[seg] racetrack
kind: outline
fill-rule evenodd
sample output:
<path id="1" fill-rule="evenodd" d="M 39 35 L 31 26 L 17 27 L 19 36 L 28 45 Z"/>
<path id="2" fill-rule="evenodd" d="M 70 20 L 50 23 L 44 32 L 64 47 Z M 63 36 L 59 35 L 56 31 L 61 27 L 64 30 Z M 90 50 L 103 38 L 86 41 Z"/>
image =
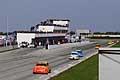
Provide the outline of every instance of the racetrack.
<path id="1" fill-rule="evenodd" d="M 0 80 L 37 80 L 41 79 L 43 80 L 44 76 L 48 76 L 46 75 L 42 75 L 40 74 L 36 75 L 32 74 L 32 69 L 36 62 L 40 60 L 45 60 L 49 62 L 52 69 L 52 73 L 51 74 L 56 71 L 57 73 L 59 70 L 57 72 L 57 69 L 62 67 L 63 66 L 69 64 L 76 61 L 70 60 L 68 59 L 69 53 L 70 52 L 73 50 L 74 50 L 79 47 L 80 48 L 86 49 L 85 48 L 88 50 L 84 50 L 84 52 L 85 56 L 89 55 L 97 51 L 94 48 L 95 44 L 94 43 L 90 43 L 84 44 L 76 43 L 71 45 L 67 45 L 67 44 L 61 47 L 53 49 L 48 50 L 34 49 L 29 49 L 31 48 L 25 49 L 21 49 L 7 52 L 3 53 L 0 54 Z"/>

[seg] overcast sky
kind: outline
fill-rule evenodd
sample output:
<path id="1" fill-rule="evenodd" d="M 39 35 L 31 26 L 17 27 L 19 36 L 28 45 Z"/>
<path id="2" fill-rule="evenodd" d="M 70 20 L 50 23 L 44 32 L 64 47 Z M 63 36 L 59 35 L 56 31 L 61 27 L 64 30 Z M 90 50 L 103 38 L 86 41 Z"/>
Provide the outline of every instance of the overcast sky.
<path id="1" fill-rule="evenodd" d="M 70 29 L 74 30 L 77 29 L 90 29 L 93 31 L 120 31 L 120 0 L 0 0 L 0 31 L 2 31 L 6 32 L 7 25 L 8 25 L 8 29 L 9 31 L 20 30 L 24 30 L 28 29 L 32 26 L 39 23 L 40 22 L 47 19 L 52 18 L 64 19 L 66 18 L 71 20 L 70 25 Z"/>

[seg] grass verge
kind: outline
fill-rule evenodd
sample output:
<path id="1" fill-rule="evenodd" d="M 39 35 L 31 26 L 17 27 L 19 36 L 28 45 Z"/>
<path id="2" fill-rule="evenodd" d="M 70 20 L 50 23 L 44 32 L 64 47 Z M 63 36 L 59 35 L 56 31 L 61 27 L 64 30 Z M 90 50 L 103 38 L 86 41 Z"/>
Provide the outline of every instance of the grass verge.
<path id="1" fill-rule="evenodd" d="M 112 47 L 119 48 L 120 48 L 120 42 L 118 42 L 118 43 L 112 46 Z"/>
<path id="2" fill-rule="evenodd" d="M 98 80 L 98 55 L 95 55 L 86 60 L 75 66 L 71 68 L 66 71 L 65 71 L 57 76 L 54 77 L 49 80 Z"/>

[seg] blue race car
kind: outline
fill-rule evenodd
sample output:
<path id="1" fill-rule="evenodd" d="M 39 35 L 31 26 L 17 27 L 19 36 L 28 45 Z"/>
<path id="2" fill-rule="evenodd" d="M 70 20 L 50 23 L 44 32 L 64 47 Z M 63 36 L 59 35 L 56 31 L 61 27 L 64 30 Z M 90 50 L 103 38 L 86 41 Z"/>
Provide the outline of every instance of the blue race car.
<path id="1" fill-rule="evenodd" d="M 78 56 L 80 57 L 84 57 L 83 51 L 81 50 L 76 50 L 77 53 L 78 51 Z"/>

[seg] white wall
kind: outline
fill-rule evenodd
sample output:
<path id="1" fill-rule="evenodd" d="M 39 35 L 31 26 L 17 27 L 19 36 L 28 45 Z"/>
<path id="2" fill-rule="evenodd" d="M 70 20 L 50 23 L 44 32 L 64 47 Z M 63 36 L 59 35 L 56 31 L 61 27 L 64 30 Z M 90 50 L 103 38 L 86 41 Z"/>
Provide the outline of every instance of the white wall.
<path id="1" fill-rule="evenodd" d="M 105 54 L 103 55 L 99 54 L 99 80 L 120 80 L 120 55 L 118 54 L 119 55 L 113 54 Z"/>
<path id="2" fill-rule="evenodd" d="M 80 33 L 90 33 L 90 30 L 86 29 L 78 29 L 77 28 L 76 33 L 79 37 Z"/>
<path id="3" fill-rule="evenodd" d="M 34 36 L 36 37 L 48 37 L 61 36 L 65 36 L 67 34 L 63 33 L 47 33 L 41 34 L 39 33 Z"/>
<path id="4" fill-rule="evenodd" d="M 35 38 L 35 33 L 17 33 L 17 36 L 18 48 L 20 43 L 25 41 L 26 42 L 31 43 L 32 42 L 32 38 Z"/>
<path id="5" fill-rule="evenodd" d="M 66 26 L 66 24 L 70 23 L 67 21 L 53 21 L 53 24 Z"/>
<path id="6" fill-rule="evenodd" d="M 57 30 L 68 30 L 68 27 L 56 27 L 55 25 L 54 29 Z"/>
<path id="7" fill-rule="evenodd" d="M 68 30 L 68 27 L 64 27 L 54 26 L 39 26 L 37 30 L 38 31 L 42 32 L 40 31 L 45 32 L 53 32 L 55 30 Z"/>
<path id="8" fill-rule="evenodd" d="M 40 27 L 39 25 L 37 31 L 48 32 L 53 32 L 54 28 L 54 26 L 44 26 L 40 25 Z"/>
<path id="9" fill-rule="evenodd" d="M 0 39 L 5 39 L 6 37 L 6 35 L 0 35 Z"/>

